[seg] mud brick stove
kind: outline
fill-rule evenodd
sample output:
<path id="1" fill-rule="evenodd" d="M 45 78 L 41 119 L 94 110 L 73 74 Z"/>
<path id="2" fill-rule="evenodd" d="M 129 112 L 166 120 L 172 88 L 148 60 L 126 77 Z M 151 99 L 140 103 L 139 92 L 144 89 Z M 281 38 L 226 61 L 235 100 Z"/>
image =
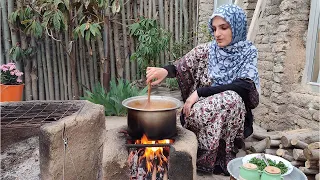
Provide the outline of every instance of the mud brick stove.
<path id="1" fill-rule="evenodd" d="M 119 179 L 123 180 L 128 179 L 140 179 L 138 178 L 130 176 L 130 168 L 128 160 L 128 156 L 130 152 L 129 149 L 134 148 L 140 148 L 149 147 L 148 145 L 138 144 L 140 145 L 132 144 L 128 143 L 128 137 L 123 131 L 127 129 L 127 125 L 119 128 L 113 129 L 106 132 L 104 142 L 102 164 L 102 179 L 109 180 Z M 196 136 L 190 131 L 178 126 L 177 129 L 177 134 L 172 138 L 174 141 L 170 146 L 166 145 L 151 145 L 154 147 L 159 147 L 163 146 L 170 147 L 168 158 L 168 171 L 164 178 L 161 177 L 156 179 L 184 180 L 189 180 L 196 179 L 196 163 L 197 143 Z M 149 179 L 151 177 L 146 177 L 142 179 Z"/>

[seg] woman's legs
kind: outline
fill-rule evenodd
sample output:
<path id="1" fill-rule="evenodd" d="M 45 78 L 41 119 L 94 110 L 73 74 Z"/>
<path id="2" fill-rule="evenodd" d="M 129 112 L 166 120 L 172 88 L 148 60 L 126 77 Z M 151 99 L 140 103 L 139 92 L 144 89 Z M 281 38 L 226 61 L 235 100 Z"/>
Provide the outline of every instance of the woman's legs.
<path id="1" fill-rule="evenodd" d="M 203 171 L 214 172 L 216 164 L 220 166 L 225 173 L 226 171 L 226 165 L 234 156 L 233 152 L 234 144 L 234 140 L 237 138 L 243 139 L 243 135 L 245 115 L 246 111 L 245 106 L 240 96 L 235 91 L 227 91 L 201 99 L 193 105 L 189 118 L 185 118 L 185 123 L 184 127 L 192 131 L 196 134 L 198 141 L 198 147 L 197 168 Z"/>

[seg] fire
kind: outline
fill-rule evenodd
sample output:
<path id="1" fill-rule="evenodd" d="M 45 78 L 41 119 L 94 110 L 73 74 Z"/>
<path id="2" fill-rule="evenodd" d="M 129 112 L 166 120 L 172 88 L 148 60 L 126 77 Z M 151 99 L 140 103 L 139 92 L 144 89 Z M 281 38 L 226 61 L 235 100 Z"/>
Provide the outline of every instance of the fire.
<path id="1" fill-rule="evenodd" d="M 148 172 L 149 172 L 156 167 L 158 172 L 158 168 L 162 167 L 162 166 L 165 161 L 166 164 L 168 160 L 163 153 L 163 147 L 146 147 L 143 156 L 139 157 L 139 162 L 141 162 L 145 157 L 146 161 L 146 164 Z M 168 139 L 152 141 L 153 140 L 148 140 L 147 136 L 145 135 L 140 139 L 142 140 L 136 140 L 135 144 L 168 144 L 172 143 L 172 140 Z M 155 163 L 156 160 L 159 163 Z"/>

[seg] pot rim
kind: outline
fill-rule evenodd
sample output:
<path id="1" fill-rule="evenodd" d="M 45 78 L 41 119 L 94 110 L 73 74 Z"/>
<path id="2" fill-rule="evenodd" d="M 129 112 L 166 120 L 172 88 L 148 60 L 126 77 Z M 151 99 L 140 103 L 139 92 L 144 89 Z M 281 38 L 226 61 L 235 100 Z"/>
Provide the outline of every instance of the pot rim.
<path id="1" fill-rule="evenodd" d="M 168 100 L 174 103 L 175 103 L 176 106 L 172 108 L 154 109 L 150 110 L 146 109 L 135 108 L 128 106 L 128 102 L 129 103 L 135 100 L 143 100 L 143 99 L 147 100 L 148 96 L 136 96 L 128 98 L 122 101 L 122 105 L 129 109 L 133 110 L 144 111 L 154 112 L 155 111 L 163 111 L 174 110 L 180 108 L 182 105 L 181 101 L 175 98 L 167 96 L 156 96 L 152 95 L 151 97 L 150 95 L 150 99 L 155 100 Z"/>

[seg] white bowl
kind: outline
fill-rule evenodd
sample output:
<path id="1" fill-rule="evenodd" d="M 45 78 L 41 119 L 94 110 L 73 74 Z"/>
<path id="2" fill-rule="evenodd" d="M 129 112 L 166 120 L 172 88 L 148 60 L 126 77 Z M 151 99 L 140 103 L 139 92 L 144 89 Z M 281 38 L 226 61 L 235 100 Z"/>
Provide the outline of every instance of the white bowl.
<path id="1" fill-rule="evenodd" d="M 282 176 L 285 176 L 291 173 L 293 169 L 293 167 L 291 163 L 285 159 L 277 156 L 266 154 L 265 153 L 265 157 L 268 159 L 272 159 L 271 160 L 276 162 L 277 163 L 281 161 L 288 167 L 288 169 L 286 173 L 282 174 Z M 245 163 L 248 163 L 252 158 L 257 157 L 257 158 L 261 157 L 261 154 L 259 153 L 255 153 L 253 154 L 246 155 L 245 157 L 242 158 L 243 165 Z"/>

